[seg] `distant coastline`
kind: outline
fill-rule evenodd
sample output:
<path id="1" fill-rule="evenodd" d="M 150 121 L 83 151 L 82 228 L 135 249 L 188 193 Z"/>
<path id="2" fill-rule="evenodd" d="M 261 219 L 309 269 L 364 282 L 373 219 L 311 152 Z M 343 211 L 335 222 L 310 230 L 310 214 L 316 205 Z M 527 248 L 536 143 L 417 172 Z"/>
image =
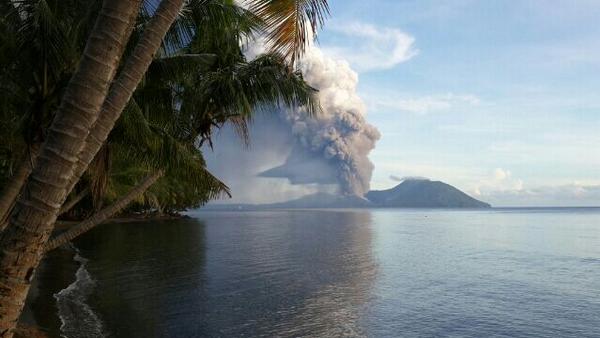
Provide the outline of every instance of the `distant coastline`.
<path id="1" fill-rule="evenodd" d="M 264 204 L 237 204 L 209 205 L 204 208 L 209 209 L 256 209 L 260 210 L 283 209 L 317 209 L 346 208 L 430 208 L 453 209 L 470 209 L 491 208 L 490 204 L 476 199 L 445 182 L 420 179 L 406 179 L 391 189 L 376 191 L 369 191 L 364 197 L 349 195 L 339 195 L 324 193 L 318 193 L 302 197 L 297 199 L 284 202 Z"/>
<path id="2" fill-rule="evenodd" d="M 467 208 L 421 207 L 390 207 L 372 206 L 364 207 L 342 208 L 315 207 L 299 208 L 267 208 L 266 206 L 258 204 L 211 204 L 185 213 L 190 215 L 190 212 L 203 211 L 275 211 L 298 210 L 336 210 L 345 209 L 350 210 L 354 209 L 393 210 L 415 211 L 424 210 L 459 211 L 483 211 L 487 210 L 492 211 L 534 211 L 536 210 L 548 212 L 553 210 L 557 212 L 573 210 L 592 211 L 600 210 L 600 206 L 498 206 L 500 207 L 492 206 L 488 208 Z"/>

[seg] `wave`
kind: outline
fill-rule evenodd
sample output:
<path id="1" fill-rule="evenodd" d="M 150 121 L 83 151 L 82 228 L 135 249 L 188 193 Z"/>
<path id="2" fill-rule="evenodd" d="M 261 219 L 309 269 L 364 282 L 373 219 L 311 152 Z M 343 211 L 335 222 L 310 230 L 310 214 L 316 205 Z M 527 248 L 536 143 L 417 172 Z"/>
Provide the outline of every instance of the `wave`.
<path id="1" fill-rule="evenodd" d="M 78 249 L 72 246 L 76 253 L 73 259 L 80 264 L 75 276 L 75 281 L 65 288 L 54 295 L 56 302 L 59 317 L 61 321 L 61 336 L 65 338 L 96 338 L 107 337 L 102 321 L 99 317 L 86 302 L 87 298 L 92 292 L 95 286 L 95 282 L 86 268 L 88 260 L 81 256 Z"/>

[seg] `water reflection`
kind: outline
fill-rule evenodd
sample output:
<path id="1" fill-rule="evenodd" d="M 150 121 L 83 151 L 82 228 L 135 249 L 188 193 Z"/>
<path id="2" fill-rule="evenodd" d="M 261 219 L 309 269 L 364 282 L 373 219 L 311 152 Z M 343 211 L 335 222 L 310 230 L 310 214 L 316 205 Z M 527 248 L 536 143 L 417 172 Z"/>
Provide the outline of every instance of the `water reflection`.
<path id="1" fill-rule="evenodd" d="M 194 220 L 183 220 L 147 223 L 113 224 L 103 226 L 83 237 L 76 243 L 83 256 L 89 258 L 88 270 L 97 282 L 96 289 L 89 302 L 99 313 L 112 337 L 145 337 L 168 336 L 175 319 L 181 323 L 195 323 L 199 305 L 206 297 L 201 296 L 206 279 L 204 275 L 205 255 L 205 229 L 203 224 Z"/>
<path id="2" fill-rule="evenodd" d="M 353 337 L 366 335 L 362 322 L 364 318 L 377 272 L 377 266 L 373 259 L 372 252 L 372 221 L 370 212 L 359 211 L 355 212 L 347 212 L 339 216 L 339 220 L 345 224 L 350 225 L 348 231 L 334 232 L 335 237 L 330 239 L 338 244 L 331 253 L 328 261 L 323 262 L 323 269 L 334 270 L 339 279 L 331 283 L 324 283 L 320 289 L 304 301 L 302 307 L 295 314 L 287 327 L 293 330 L 282 331 L 292 336 L 305 336 L 314 335 L 324 337 Z"/>
<path id="3" fill-rule="evenodd" d="M 162 337 L 373 336 L 419 337 L 424 336 L 597 337 L 599 328 L 600 260 L 600 212 L 509 212 L 493 210 L 472 211 L 420 210 L 232 212 L 197 213 L 198 219 L 159 223 L 107 225 L 93 231 L 77 243 L 88 262 L 88 269 L 97 282 L 91 301 L 113 337 Z"/>
<path id="4" fill-rule="evenodd" d="M 600 242 L 595 237 L 600 231 L 600 212 L 518 211 L 513 211 L 381 210 L 373 213 L 373 251 L 380 264 L 380 273 L 373 291 L 368 327 L 369 336 L 387 336 L 398 332 L 402 337 L 443 336 L 478 337 L 487 336 L 520 337 L 598 337 L 600 324 L 600 297 L 600 269 L 593 263 L 600 255 Z"/>
<path id="5" fill-rule="evenodd" d="M 370 212 L 360 211 L 321 212 L 281 211 L 275 212 L 246 213 L 200 213 L 197 220 L 155 223 L 107 225 L 83 238 L 77 244 L 84 256 L 90 259 L 88 269 L 97 281 L 97 286 L 90 303 L 100 313 L 112 336 L 118 337 L 243 336 L 361 336 L 365 334 L 362 321 L 377 269 L 371 250 L 372 233 Z"/>
<path id="6" fill-rule="evenodd" d="M 371 253 L 371 217 L 369 212 L 318 212 L 288 211 L 252 213 L 250 218 L 247 213 L 231 214 L 204 214 L 200 216 L 208 225 L 219 224 L 218 226 L 208 226 L 207 274 L 209 278 L 209 294 L 213 295 L 216 308 L 206 313 L 207 319 L 204 334 L 211 336 L 217 335 L 234 336 L 240 335 L 257 336 L 329 336 L 343 333 L 347 336 L 362 335 L 361 313 L 369 296 L 376 272 L 376 266 Z M 223 322 L 219 313 L 229 313 L 228 319 Z"/>

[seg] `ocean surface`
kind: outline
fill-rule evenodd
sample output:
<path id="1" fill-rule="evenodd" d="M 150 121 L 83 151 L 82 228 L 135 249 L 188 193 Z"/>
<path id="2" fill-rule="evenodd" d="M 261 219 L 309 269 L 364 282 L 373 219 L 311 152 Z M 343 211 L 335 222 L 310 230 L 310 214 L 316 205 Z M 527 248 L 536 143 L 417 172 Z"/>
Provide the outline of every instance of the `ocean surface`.
<path id="1" fill-rule="evenodd" d="M 316 210 L 241 212 L 191 212 L 192 219 L 158 222 L 103 225 L 75 242 L 77 273 L 70 285 L 54 294 L 60 317 L 62 335 L 66 337 L 443 337 L 600 337 L 600 209 L 538 209 L 444 210 Z"/>

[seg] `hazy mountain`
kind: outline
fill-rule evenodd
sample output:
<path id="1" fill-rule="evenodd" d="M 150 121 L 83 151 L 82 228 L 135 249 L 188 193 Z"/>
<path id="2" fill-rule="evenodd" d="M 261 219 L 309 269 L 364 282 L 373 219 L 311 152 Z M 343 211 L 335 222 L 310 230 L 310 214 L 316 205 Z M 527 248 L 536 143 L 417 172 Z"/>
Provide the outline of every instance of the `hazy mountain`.
<path id="1" fill-rule="evenodd" d="M 294 200 L 278 203 L 263 205 L 263 207 L 272 208 L 353 208 L 372 207 L 376 207 L 373 203 L 366 199 L 358 196 L 351 196 L 337 195 L 325 193 L 317 193 L 309 195 Z"/>
<path id="2" fill-rule="evenodd" d="M 445 183 L 438 181 L 432 181 L 425 179 L 413 179 L 406 180 L 391 189 L 378 191 L 370 191 L 365 197 L 379 207 L 431 208 L 487 208 L 491 207 L 489 204 L 475 199 L 454 187 Z"/>
<path id="3" fill-rule="evenodd" d="M 212 210 L 259 210 L 282 209 L 302 209 L 325 208 L 356 208 L 377 207 L 367 199 L 356 196 L 347 196 L 324 193 L 316 193 L 310 195 L 304 196 L 300 198 L 283 202 L 267 204 L 232 204 L 210 205 L 203 207 L 203 209 Z"/>
<path id="4" fill-rule="evenodd" d="M 221 210 L 257 210 L 280 209 L 327 208 L 370 208 L 385 207 L 408 208 L 490 208 L 489 204 L 475 199 L 452 186 L 439 181 L 432 181 L 425 179 L 407 179 L 392 189 L 377 191 L 371 191 L 363 198 L 356 196 L 347 196 L 322 193 L 311 194 L 294 200 L 278 203 L 254 205 L 248 204 L 209 205 L 204 209 Z"/>

